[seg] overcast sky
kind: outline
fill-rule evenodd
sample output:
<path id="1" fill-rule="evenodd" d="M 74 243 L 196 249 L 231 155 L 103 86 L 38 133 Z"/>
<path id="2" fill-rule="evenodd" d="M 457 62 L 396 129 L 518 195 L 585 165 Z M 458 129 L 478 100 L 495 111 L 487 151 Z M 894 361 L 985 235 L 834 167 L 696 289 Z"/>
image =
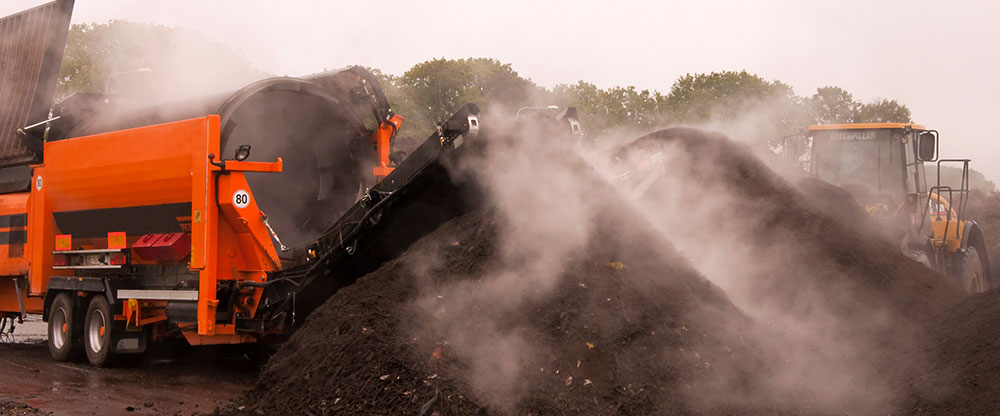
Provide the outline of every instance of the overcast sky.
<path id="1" fill-rule="evenodd" d="M 398 75 L 414 64 L 432 58 L 492 57 L 512 64 L 517 72 L 546 87 L 583 80 L 602 86 L 629 85 L 666 92 L 676 78 L 686 73 L 744 69 L 768 79 L 778 79 L 793 86 L 799 95 L 810 96 L 818 86 L 837 85 L 861 99 L 894 98 L 909 106 L 916 121 L 942 132 L 942 157 L 971 156 L 974 166 L 995 180 L 1000 179 L 1000 141 L 993 129 L 1000 107 L 1000 2 L 986 1 L 734 1 L 636 2 L 622 0 L 595 5 L 580 1 L 499 1 L 479 2 L 377 1 L 333 1 L 77 0 L 72 22 L 102 22 L 117 19 L 181 26 L 195 30 L 243 52 L 260 69 L 277 74 L 297 75 L 362 63 Z M 37 0 L 0 0 L 0 16 L 44 2 Z"/>

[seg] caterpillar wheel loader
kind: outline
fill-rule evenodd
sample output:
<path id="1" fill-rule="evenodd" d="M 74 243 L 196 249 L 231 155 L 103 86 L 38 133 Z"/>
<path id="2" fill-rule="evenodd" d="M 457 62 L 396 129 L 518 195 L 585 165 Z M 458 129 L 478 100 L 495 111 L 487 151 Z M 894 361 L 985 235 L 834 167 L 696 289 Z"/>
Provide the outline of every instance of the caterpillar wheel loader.
<path id="1" fill-rule="evenodd" d="M 859 123 L 845 124 L 813 125 L 809 127 L 806 142 L 811 144 L 808 156 L 808 169 L 811 175 L 845 189 L 865 208 L 866 212 L 885 226 L 890 235 L 900 242 L 901 248 L 906 255 L 950 277 L 956 285 L 973 294 L 1000 286 L 1000 282 L 993 276 L 982 229 L 976 222 L 966 217 L 965 210 L 969 196 L 969 159 L 939 159 L 938 154 L 939 133 L 916 123 Z M 958 184 L 941 184 L 941 166 L 956 165 L 963 171 Z M 936 163 L 937 178 L 931 181 L 926 178 L 925 163 Z"/>

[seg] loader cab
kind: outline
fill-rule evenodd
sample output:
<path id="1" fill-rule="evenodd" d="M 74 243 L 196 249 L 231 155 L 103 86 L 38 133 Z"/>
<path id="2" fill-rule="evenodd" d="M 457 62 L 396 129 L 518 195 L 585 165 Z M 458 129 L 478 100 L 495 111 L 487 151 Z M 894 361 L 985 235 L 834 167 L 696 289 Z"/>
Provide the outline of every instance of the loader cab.
<path id="1" fill-rule="evenodd" d="M 811 144 L 808 161 L 809 171 L 813 176 L 838 186 L 847 191 L 870 215 L 884 225 L 889 236 L 899 241 L 905 255 L 950 277 L 956 285 L 970 293 L 976 293 L 1000 286 L 1000 279 L 992 274 L 982 230 L 976 222 L 965 218 L 965 208 L 969 195 L 969 159 L 939 159 L 937 155 L 938 133 L 920 125 L 907 123 L 864 123 L 853 124 L 814 125 L 809 127 L 807 139 Z M 961 179 L 956 183 L 942 183 L 941 174 L 942 163 L 961 168 Z M 927 180 L 924 162 L 934 162 L 937 174 L 931 180 Z"/>
<path id="2" fill-rule="evenodd" d="M 928 135 L 920 136 L 927 131 L 923 126 L 909 123 L 865 123 L 857 124 L 814 125 L 809 127 L 809 136 L 812 142 L 812 151 L 809 166 L 812 175 L 845 189 L 875 217 L 889 216 L 902 210 L 913 213 L 918 211 L 921 199 L 926 198 L 927 184 L 923 162 L 933 160 L 934 152 L 933 146 L 928 154 Z M 924 148 L 922 153 L 918 143 L 924 137 Z"/>

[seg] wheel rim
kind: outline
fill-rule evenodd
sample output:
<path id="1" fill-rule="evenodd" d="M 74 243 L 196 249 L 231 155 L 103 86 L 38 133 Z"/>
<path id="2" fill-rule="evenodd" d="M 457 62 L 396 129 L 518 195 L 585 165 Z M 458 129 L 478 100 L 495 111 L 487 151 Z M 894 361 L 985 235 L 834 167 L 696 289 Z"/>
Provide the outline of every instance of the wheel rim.
<path id="1" fill-rule="evenodd" d="M 57 349 L 62 349 L 66 342 L 68 327 L 68 316 L 66 310 L 60 307 L 56 309 L 55 314 L 51 317 L 52 329 L 50 335 L 53 346 Z"/>
<path id="2" fill-rule="evenodd" d="M 979 293 L 986 290 L 986 285 L 985 276 L 982 269 L 982 263 L 977 249 L 973 247 L 969 252 L 969 259 L 967 265 L 966 264 L 968 276 L 966 280 L 966 289 L 968 293 Z"/>
<path id="3" fill-rule="evenodd" d="M 106 331 L 106 320 L 103 312 L 99 309 L 95 309 L 92 314 L 88 324 L 87 332 L 89 341 L 89 347 L 93 353 L 100 353 L 103 349 L 104 335 Z"/>
<path id="4" fill-rule="evenodd" d="M 977 272 L 972 272 L 970 275 L 968 288 L 967 288 L 970 293 L 980 293 L 985 291 L 985 282 L 983 277 L 981 273 Z"/>

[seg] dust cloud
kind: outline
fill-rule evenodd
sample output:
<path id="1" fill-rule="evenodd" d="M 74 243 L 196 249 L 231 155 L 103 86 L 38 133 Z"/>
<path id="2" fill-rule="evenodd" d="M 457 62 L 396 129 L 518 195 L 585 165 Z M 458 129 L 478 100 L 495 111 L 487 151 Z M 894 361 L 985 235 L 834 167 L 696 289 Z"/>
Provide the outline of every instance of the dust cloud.
<path id="1" fill-rule="evenodd" d="M 734 142 L 722 134 L 684 128 L 664 129 L 635 141 L 612 138 L 573 147 L 553 135 L 505 126 L 514 133 L 491 137 L 487 153 L 465 166 L 485 187 L 489 205 L 498 219 L 500 252 L 485 277 L 441 286 L 428 284 L 413 306 L 416 315 L 469 365 L 467 376 L 471 386 L 496 407 L 510 411 L 526 389 L 525 374 L 538 369 L 539 358 L 550 354 L 527 325 L 518 320 L 526 301 L 546 300 L 564 277 L 569 261 L 584 250 L 602 220 L 598 206 L 609 199 L 626 201 L 638 217 L 631 220 L 667 241 L 666 258 L 672 244 L 696 270 L 724 291 L 752 321 L 732 320 L 729 335 L 704 341 L 709 345 L 750 337 L 770 366 L 748 376 L 736 369 L 716 368 L 712 377 L 697 382 L 688 399 L 697 406 L 729 401 L 741 408 L 864 414 L 891 411 L 902 393 L 897 382 L 901 374 L 919 372 L 927 363 L 917 354 L 904 364 L 892 362 L 918 330 L 915 320 L 959 296 L 940 284 L 936 275 L 904 257 L 877 232 L 857 233 L 866 228 L 842 221 L 855 213 L 866 219 L 862 211 L 832 217 L 823 203 L 851 208 L 853 201 L 830 201 L 849 197 L 805 180 L 792 166 L 778 167 L 781 162 L 763 143 L 776 132 L 760 126 L 773 126 L 773 114 L 764 109 L 729 123 L 717 119 L 707 126 L 741 138 L 748 143 Z M 943 300 L 914 288 L 895 288 L 911 277 L 947 294 Z M 419 276 L 434 268 L 414 263 L 414 273 Z M 625 325 L 621 317 L 607 316 L 612 325 Z M 436 253 L 420 256 L 433 264 Z M 594 174 L 604 178 L 599 184 L 589 179 Z M 671 274 L 659 274 L 656 279 L 671 279 Z M 731 390 L 732 384 L 751 387 Z"/>
<path id="2" fill-rule="evenodd" d="M 476 280 L 462 280 L 442 286 L 425 285 L 436 289 L 425 292 L 415 303 L 416 314 L 432 325 L 431 332 L 448 341 L 459 357 L 469 363 L 469 383 L 499 408 L 511 411 L 524 387 L 525 372 L 538 370 L 540 356 L 549 353 L 537 344 L 538 335 L 527 324 L 516 320 L 527 302 L 540 300 L 549 296 L 565 271 L 567 261 L 583 249 L 592 236 L 598 201 L 611 195 L 595 197 L 586 180 L 581 180 L 580 171 L 587 168 L 581 161 L 568 156 L 569 144 L 566 138 L 556 134 L 542 134 L 512 123 L 489 131 L 504 133 L 489 136 L 488 150 L 478 157 L 463 161 L 460 170 L 471 176 L 488 190 L 486 198 L 498 222 L 498 253 L 485 276 Z M 431 269 L 424 262 L 413 265 L 415 275 L 421 276 Z M 430 252 L 425 258 L 433 259 L 437 256 Z"/>
<path id="3" fill-rule="evenodd" d="M 736 305 L 763 326 L 756 339 L 764 350 L 781 361 L 774 372 L 758 379 L 759 394 L 746 397 L 749 402 L 776 396 L 817 412 L 869 414 L 890 411 L 902 393 L 896 380 L 901 372 L 919 372 L 929 364 L 919 355 L 911 355 L 909 364 L 889 363 L 917 333 L 917 316 L 925 316 L 932 307 L 904 298 L 925 296 L 909 293 L 902 296 L 884 288 L 884 278 L 897 284 L 910 277 L 932 282 L 953 300 L 959 296 L 935 274 L 902 257 L 877 224 L 871 221 L 849 195 L 834 187 L 809 180 L 794 162 L 777 157 L 773 142 L 782 135 L 774 127 L 783 115 L 779 107 L 764 105 L 730 119 L 716 118 L 695 127 L 726 134 L 695 132 L 669 128 L 646 137 L 646 145 L 635 145 L 611 158 L 590 156 L 589 160 L 610 178 L 627 169 L 644 176 L 623 187 L 634 191 L 629 196 L 656 229 L 667 236 L 707 278 L 724 289 Z M 656 169 L 634 168 L 651 162 Z M 893 263 L 888 269 L 881 261 Z M 730 142 L 729 136 L 742 143 Z"/>
<path id="4" fill-rule="evenodd" d="M 90 89 L 129 100 L 134 103 L 153 104 L 176 102 L 235 90 L 257 80 L 265 78 L 268 74 L 253 68 L 243 55 L 192 30 L 121 21 L 111 21 L 107 36 L 118 41 L 110 47 L 102 65 L 106 70 L 105 78 L 97 80 L 98 85 L 91 85 Z M 76 57 L 67 55 L 67 59 L 86 59 L 86 56 Z"/>
<path id="5" fill-rule="evenodd" d="M 847 315 L 839 308 L 854 296 L 852 288 L 830 283 L 846 281 L 844 277 L 833 276 L 839 267 L 829 262 L 829 256 L 806 240 L 817 236 L 782 232 L 783 226 L 772 223 L 796 219 L 779 217 L 777 208 L 759 203 L 743 192 L 761 191 L 752 189 L 734 189 L 726 183 L 730 168 L 724 156 L 703 154 L 680 143 L 670 143 L 657 150 L 661 156 L 658 184 L 635 200 L 652 225 L 682 251 L 706 277 L 726 291 L 735 304 L 764 326 L 758 340 L 763 348 L 782 362 L 779 370 L 757 381 L 762 392 L 774 391 L 801 398 L 826 412 L 869 413 L 892 398 L 886 388 L 889 376 L 880 374 L 877 357 L 870 354 L 881 340 L 864 337 L 893 327 L 892 314 L 878 304 L 859 305 Z M 627 165 L 637 165 L 648 156 L 642 151 L 625 155 L 621 162 Z M 749 153 L 749 149 L 702 148 L 715 152 L 737 150 Z M 788 203 L 777 199 L 774 204 Z"/>

